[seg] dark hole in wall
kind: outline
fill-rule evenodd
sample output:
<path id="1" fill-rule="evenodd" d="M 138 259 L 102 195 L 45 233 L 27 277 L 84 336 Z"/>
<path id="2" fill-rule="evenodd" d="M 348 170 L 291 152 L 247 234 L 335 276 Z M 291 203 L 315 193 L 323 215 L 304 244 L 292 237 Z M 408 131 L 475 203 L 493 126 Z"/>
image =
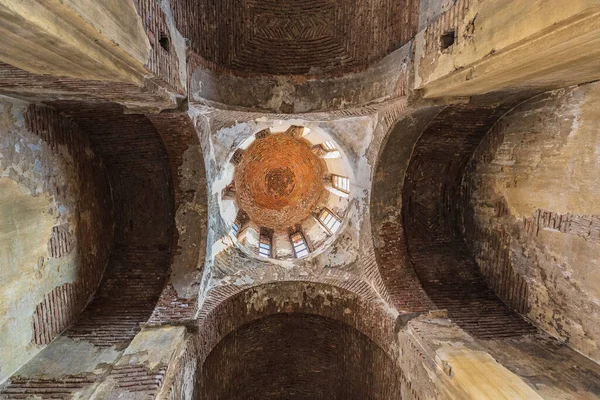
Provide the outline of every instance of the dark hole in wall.
<path id="1" fill-rule="evenodd" d="M 162 48 L 166 51 L 169 52 L 170 50 L 170 40 L 168 36 L 164 34 L 162 34 L 159 40 L 159 43 Z"/>
<path id="2" fill-rule="evenodd" d="M 452 30 L 445 33 L 440 36 L 440 45 L 441 49 L 447 49 L 455 44 L 455 30 Z"/>

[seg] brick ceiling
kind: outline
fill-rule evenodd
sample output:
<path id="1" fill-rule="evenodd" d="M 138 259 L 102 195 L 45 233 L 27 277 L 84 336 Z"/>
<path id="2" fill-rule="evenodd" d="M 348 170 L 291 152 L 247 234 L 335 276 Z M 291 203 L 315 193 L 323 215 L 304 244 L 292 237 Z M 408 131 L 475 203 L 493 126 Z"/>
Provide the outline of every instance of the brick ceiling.
<path id="1" fill-rule="evenodd" d="M 235 169 L 235 182 L 238 207 L 246 212 L 254 223 L 260 226 L 278 230 L 284 230 L 301 222 L 308 217 L 313 209 L 321 200 L 325 191 L 323 180 L 326 169 L 325 163 L 311 152 L 310 145 L 307 141 L 279 133 L 257 140 L 245 151 L 242 161 Z"/>
<path id="2" fill-rule="evenodd" d="M 360 71 L 402 46 L 417 32 L 419 2 L 414 0 L 186 0 L 176 0 L 174 5 L 177 24 L 183 34 L 191 40 L 194 50 L 215 67 L 247 72 L 271 74 L 313 75 L 332 74 Z"/>

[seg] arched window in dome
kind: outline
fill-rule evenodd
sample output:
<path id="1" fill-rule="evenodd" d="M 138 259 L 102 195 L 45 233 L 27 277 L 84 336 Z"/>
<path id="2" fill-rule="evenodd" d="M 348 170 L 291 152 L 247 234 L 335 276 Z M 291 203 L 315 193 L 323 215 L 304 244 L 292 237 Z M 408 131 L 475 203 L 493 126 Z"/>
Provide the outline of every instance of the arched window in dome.
<path id="1" fill-rule="evenodd" d="M 239 237 L 238 236 L 243 229 L 244 225 L 248 223 L 249 219 L 247 214 L 242 210 L 238 211 L 238 212 L 234 221 L 231 228 L 231 231 L 235 237 Z"/>
<path id="2" fill-rule="evenodd" d="M 332 184 L 334 188 L 346 194 L 350 194 L 350 182 L 349 178 L 337 175 L 332 175 Z"/>
<path id="3" fill-rule="evenodd" d="M 340 158 L 341 155 L 334 142 L 330 141 L 326 141 L 322 143 L 313 147 L 313 152 L 320 157 L 325 159 Z"/>
<path id="4" fill-rule="evenodd" d="M 240 230 L 241 226 L 238 220 L 236 219 L 232 225 L 232 232 L 236 238 Z"/>
<path id="5" fill-rule="evenodd" d="M 304 236 L 302 232 L 298 231 L 289 236 L 294 250 L 294 254 L 296 258 L 300 258 L 305 257 L 310 253 L 307 243 Z"/>
<path id="6" fill-rule="evenodd" d="M 261 228 L 258 246 L 258 255 L 264 257 L 271 258 L 273 253 L 272 248 L 272 232 L 264 228 Z"/>
<path id="7" fill-rule="evenodd" d="M 326 142 L 321 143 L 321 147 L 326 151 L 328 152 L 337 150 L 335 145 L 334 143 L 330 141 L 326 141 Z"/>
<path id="8" fill-rule="evenodd" d="M 341 226 L 342 222 L 340 218 L 327 208 L 323 208 L 318 217 L 318 221 L 320 222 L 322 227 L 331 235 L 335 234 Z"/>

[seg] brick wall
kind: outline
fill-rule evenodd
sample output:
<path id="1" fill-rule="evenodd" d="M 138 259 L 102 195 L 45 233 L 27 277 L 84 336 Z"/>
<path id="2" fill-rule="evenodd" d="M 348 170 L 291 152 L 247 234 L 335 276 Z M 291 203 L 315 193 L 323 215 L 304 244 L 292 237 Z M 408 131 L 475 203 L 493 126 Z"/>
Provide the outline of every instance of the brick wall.
<path id="1" fill-rule="evenodd" d="M 370 210 L 377 271 L 385 289 L 390 295 L 393 305 L 400 311 L 425 311 L 435 307 L 423 289 L 410 263 L 407 252 L 405 236 L 401 215 L 402 209 L 401 191 L 408 163 L 414 144 L 427 124 L 439 112 L 436 107 L 427 110 L 406 115 L 392 114 L 380 122 L 389 132 L 379 132 L 384 143 L 377 143 L 381 147 L 374 174 Z"/>
<path id="2" fill-rule="evenodd" d="M 170 255 L 173 226 L 173 200 L 169 160 L 164 146 L 152 123 L 143 115 L 123 113 L 122 107 L 111 103 L 90 104 L 62 102 L 56 105 L 63 113 L 70 116 L 82 130 L 87 132 L 94 147 L 103 159 L 111 179 L 115 210 L 115 244 L 105 278 L 97 295 L 78 322 L 66 333 L 70 337 L 88 340 L 101 347 L 116 346 L 126 346 L 139 329 L 139 324 L 146 321 L 150 316 L 165 282 Z"/>
<path id="3" fill-rule="evenodd" d="M 337 398 L 376 399 L 391 399 L 400 393 L 402 382 L 401 373 L 392 359 L 380 348 L 358 331 L 338 321 L 318 316 L 302 314 L 279 314 L 264 318 L 241 327 L 224 338 L 212 351 L 205 361 L 200 379 L 201 398 L 214 399 L 271 399 L 294 398 L 329 399 Z"/>
<path id="4" fill-rule="evenodd" d="M 79 318 L 64 334 L 69 338 L 88 342 L 99 348 L 112 348 L 117 351 L 125 349 L 140 329 L 140 324 L 149 320 L 166 280 L 173 234 L 173 199 L 169 160 L 163 144 L 152 123 L 144 115 L 124 114 L 121 106 L 110 103 L 90 103 L 61 102 L 53 104 L 65 116 L 76 123 L 81 131 L 86 132 L 95 151 L 102 157 L 111 183 L 115 226 L 114 245 L 105 274 L 96 295 Z M 71 376 L 68 372 L 55 379 L 47 380 L 41 375 L 28 376 L 26 380 L 16 375 L 0 393 L 4 395 L 12 394 L 21 398 L 42 392 L 46 398 L 71 398 L 70 393 L 84 393 L 94 381 L 105 376 L 101 373 L 83 376 L 76 383 L 70 384 Z M 154 393 L 161 384 L 165 371 L 130 370 L 124 367 L 113 372 L 117 383 L 134 391 Z M 69 297 L 64 295 L 71 289 L 65 286 L 60 293 L 52 293 L 44 304 L 47 315 L 56 313 L 55 300 Z M 76 359 L 77 354 L 70 354 L 68 348 L 64 355 L 65 359 Z M 108 364 L 98 365 L 98 371 L 107 370 Z M 45 337 L 47 329 L 39 331 Z"/>
<path id="5" fill-rule="evenodd" d="M 150 58 L 146 66 L 154 75 L 153 81 L 160 85 L 165 85 L 168 89 L 177 93 L 183 94 L 186 88 L 183 87 L 180 77 L 180 69 L 185 70 L 186 65 L 180 65 L 176 50 L 175 45 L 168 27 L 165 14 L 161 7 L 161 2 L 154 0 L 134 0 L 136 6 L 151 45 L 151 49 Z"/>

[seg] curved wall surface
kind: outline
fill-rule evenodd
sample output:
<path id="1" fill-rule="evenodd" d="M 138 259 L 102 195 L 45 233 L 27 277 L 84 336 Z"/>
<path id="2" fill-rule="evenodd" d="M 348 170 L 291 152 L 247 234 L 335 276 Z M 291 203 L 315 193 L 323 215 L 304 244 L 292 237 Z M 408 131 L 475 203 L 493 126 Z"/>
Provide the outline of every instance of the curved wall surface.
<path id="1" fill-rule="evenodd" d="M 7 99 L 0 99 L 0 335 L 2 341 L 0 349 L 0 382 L 5 379 L 73 323 L 95 293 L 104 272 L 112 245 L 113 227 L 111 190 L 103 161 L 93 150 L 85 132 L 52 108 L 32 105 Z"/>

